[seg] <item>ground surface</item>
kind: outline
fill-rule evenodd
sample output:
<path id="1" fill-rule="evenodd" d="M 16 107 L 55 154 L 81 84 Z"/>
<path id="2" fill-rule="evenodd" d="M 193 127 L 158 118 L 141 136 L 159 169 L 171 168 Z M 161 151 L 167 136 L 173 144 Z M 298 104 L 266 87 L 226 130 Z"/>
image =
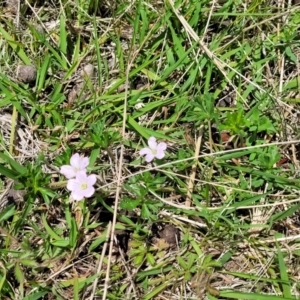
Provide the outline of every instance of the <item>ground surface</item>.
<path id="1" fill-rule="evenodd" d="M 190 1 L 104 1 L 88 0 L 60 1 L 9 0 L 0 2 L 0 235 L 0 299 L 196 299 L 299 299 L 300 222 L 299 217 L 300 186 L 299 167 L 300 112 L 299 107 L 299 41 L 300 8 L 297 1 L 292 2 L 223 0 L 219 1 L 194 0 Z M 60 172 L 60 166 L 69 164 L 71 156 L 76 153 L 89 157 L 88 172 L 97 175 L 96 192 L 92 197 L 78 202 L 71 201 L 66 179 Z M 167 144 L 166 156 L 148 163 L 138 154 L 151 136 Z"/>

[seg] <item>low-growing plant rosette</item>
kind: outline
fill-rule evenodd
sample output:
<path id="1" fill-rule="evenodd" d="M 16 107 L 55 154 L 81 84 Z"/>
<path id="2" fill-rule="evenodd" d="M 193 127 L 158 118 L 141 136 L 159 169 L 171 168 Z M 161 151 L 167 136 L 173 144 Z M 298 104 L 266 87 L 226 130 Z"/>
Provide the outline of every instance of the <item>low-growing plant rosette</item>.
<path id="1" fill-rule="evenodd" d="M 154 137 L 150 137 L 148 140 L 148 146 L 150 147 L 146 147 L 140 150 L 139 154 L 141 155 L 139 156 L 145 156 L 146 163 L 147 162 L 151 162 L 155 158 L 160 159 L 164 158 L 165 154 L 165 150 L 167 149 L 167 144 L 163 142 L 157 143 L 156 138 Z"/>

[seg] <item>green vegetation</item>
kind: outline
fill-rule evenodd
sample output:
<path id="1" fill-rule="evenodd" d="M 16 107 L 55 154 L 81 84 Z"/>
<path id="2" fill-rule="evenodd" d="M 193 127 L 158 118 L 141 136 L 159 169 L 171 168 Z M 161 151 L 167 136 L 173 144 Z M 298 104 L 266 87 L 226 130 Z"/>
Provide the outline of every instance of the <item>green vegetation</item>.
<path id="1" fill-rule="evenodd" d="M 300 287 L 299 281 L 300 237 L 299 204 L 300 199 L 299 160 L 300 125 L 299 118 L 299 40 L 300 6 L 292 2 L 223 0 L 219 1 L 193 0 L 164 1 L 74 0 L 70 1 L 6 0 L 0 4 L 0 262 L 0 299 L 41 299 L 142 299 L 251 299 L 260 300 L 299 299 Z M 71 201 L 66 178 L 59 172 L 62 165 L 69 165 L 71 156 L 76 153 L 89 158 L 88 172 L 97 175 L 96 192 L 92 197 L 79 201 Z M 139 153 L 151 136 L 167 145 L 166 156 L 148 163 Z"/>

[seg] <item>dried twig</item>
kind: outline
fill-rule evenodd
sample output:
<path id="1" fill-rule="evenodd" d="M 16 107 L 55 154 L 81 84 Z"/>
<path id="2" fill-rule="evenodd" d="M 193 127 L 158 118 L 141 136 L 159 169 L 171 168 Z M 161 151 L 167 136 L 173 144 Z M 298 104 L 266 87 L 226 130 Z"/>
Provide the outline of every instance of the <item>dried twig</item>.
<path id="1" fill-rule="evenodd" d="M 100 258 L 99 257 L 99 262 L 98 264 L 96 274 L 97 272 L 98 276 L 93 283 L 93 287 L 92 292 L 90 298 L 90 300 L 93 300 L 96 290 L 99 278 L 100 273 L 102 266 L 103 260 L 107 249 L 109 237 L 111 229 L 111 222 L 109 222 L 107 229 L 106 240 L 103 246 L 102 252 Z"/>

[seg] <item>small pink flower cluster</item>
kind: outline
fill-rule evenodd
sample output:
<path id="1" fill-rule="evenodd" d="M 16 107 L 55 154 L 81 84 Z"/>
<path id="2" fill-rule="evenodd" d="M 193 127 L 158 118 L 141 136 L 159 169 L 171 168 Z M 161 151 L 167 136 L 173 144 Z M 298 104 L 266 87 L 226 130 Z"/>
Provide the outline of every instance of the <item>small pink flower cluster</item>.
<path id="1" fill-rule="evenodd" d="M 70 165 L 65 165 L 61 167 L 60 172 L 63 175 L 68 179 L 67 188 L 71 193 L 72 199 L 79 201 L 90 197 L 94 194 L 95 190 L 93 186 L 97 180 L 96 175 L 92 174 L 88 176 L 86 173 L 86 169 L 89 163 L 89 157 L 83 157 L 76 153 L 71 157 L 70 161 Z"/>
<path id="2" fill-rule="evenodd" d="M 77 153 L 71 156 L 70 165 L 63 165 L 60 169 L 60 173 L 68 179 L 67 188 L 71 192 L 71 196 L 74 200 L 79 201 L 92 196 L 95 192 L 95 188 L 93 187 L 97 180 L 96 175 L 92 174 L 88 176 L 86 172 L 86 169 L 89 164 L 89 158 L 81 156 Z M 139 153 L 141 156 L 145 156 L 146 162 L 151 162 L 154 158 L 161 159 L 165 156 L 165 151 L 167 147 L 166 143 L 163 142 L 157 143 L 155 137 L 150 137 L 148 141 L 148 147 L 141 149 Z"/>
<path id="3" fill-rule="evenodd" d="M 145 158 L 146 162 L 151 162 L 154 158 L 161 159 L 165 156 L 165 153 L 164 153 L 167 147 L 166 143 L 163 142 L 157 143 L 155 137 L 150 137 L 148 140 L 148 145 L 149 147 L 141 149 L 139 153 L 141 157 L 142 156 L 145 155 Z"/>

